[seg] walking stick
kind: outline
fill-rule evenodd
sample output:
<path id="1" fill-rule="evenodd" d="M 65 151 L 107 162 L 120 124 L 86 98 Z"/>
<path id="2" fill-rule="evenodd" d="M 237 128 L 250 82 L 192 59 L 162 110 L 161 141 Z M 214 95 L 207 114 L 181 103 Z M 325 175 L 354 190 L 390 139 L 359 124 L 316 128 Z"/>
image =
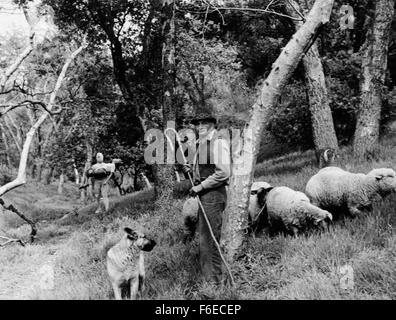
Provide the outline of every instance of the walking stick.
<path id="1" fill-rule="evenodd" d="M 234 279 L 229 266 L 224 257 L 221 251 L 220 245 L 216 239 L 214 234 L 209 220 L 207 216 L 203 206 L 198 195 L 197 194 L 196 198 L 205 220 L 208 226 L 209 231 L 212 238 L 223 262 L 226 267 L 228 275 L 229 275 L 232 287 L 235 287 L 235 284 Z M 182 148 L 182 145 L 180 137 L 176 130 L 173 128 L 167 128 L 165 131 L 165 135 L 169 142 L 173 150 L 175 151 L 175 147 L 166 132 L 170 130 L 174 132 L 176 136 L 176 138 L 181 149 L 181 152 L 184 164 L 188 164 Z M 193 180 L 190 172 L 187 172 L 188 177 L 192 186 L 194 186 Z"/>

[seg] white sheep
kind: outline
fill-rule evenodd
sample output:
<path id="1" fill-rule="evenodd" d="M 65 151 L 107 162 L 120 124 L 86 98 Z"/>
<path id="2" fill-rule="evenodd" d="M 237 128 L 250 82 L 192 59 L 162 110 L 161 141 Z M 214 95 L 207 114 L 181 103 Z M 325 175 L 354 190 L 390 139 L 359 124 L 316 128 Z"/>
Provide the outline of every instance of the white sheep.
<path id="1" fill-rule="evenodd" d="M 268 216 L 268 220 L 271 231 L 284 231 L 294 236 L 311 228 L 326 228 L 332 219 L 331 213 L 311 204 L 308 198 L 304 193 L 283 186 L 281 187 L 276 187 L 269 191 L 266 197 L 266 209 Z"/>
<path id="2" fill-rule="evenodd" d="M 379 197 L 384 197 L 389 194 L 396 191 L 396 175 L 394 170 L 386 168 L 375 169 L 367 174 L 349 172 L 337 167 L 328 167 L 321 170 L 309 180 L 306 186 L 306 193 L 313 204 L 329 211 L 337 218 L 343 215 L 347 215 L 354 217 L 366 212 L 372 211 L 372 205 L 374 200 Z"/>

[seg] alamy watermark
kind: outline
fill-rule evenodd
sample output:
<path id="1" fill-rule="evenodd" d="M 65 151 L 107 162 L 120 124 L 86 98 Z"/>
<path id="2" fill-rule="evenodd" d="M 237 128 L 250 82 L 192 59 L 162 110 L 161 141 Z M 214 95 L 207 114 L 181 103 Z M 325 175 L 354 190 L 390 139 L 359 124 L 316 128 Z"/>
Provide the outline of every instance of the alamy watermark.
<path id="1" fill-rule="evenodd" d="M 354 29 L 355 18 L 354 14 L 354 10 L 352 6 L 350 5 L 342 5 L 340 11 L 340 12 L 342 16 L 340 20 L 340 26 L 341 30 L 352 29 Z"/>
<path id="2" fill-rule="evenodd" d="M 214 164 L 233 165 L 234 174 L 247 174 L 247 169 L 243 163 L 252 159 L 254 149 L 253 140 L 253 131 L 249 128 L 242 129 L 236 128 L 232 128 L 216 130 L 211 137 L 211 133 L 204 137 L 197 136 L 194 130 L 190 129 L 183 129 L 175 131 L 175 121 L 169 121 L 165 130 L 155 129 L 146 130 L 145 139 L 147 146 L 144 151 L 144 159 L 147 164 L 190 164 L 194 163 L 203 164 Z M 198 144 L 202 140 L 210 142 Z M 199 146 L 198 158 L 196 151 Z"/>

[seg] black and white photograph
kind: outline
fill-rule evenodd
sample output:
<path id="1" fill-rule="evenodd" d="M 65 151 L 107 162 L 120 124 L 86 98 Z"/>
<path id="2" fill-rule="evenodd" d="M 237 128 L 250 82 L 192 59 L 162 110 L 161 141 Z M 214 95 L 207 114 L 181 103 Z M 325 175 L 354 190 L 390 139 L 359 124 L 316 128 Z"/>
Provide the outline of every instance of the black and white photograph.
<path id="1" fill-rule="evenodd" d="M 260 302 L 259 312 L 266 310 L 263 301 L 320 300 L 396 300 L 396 29 L 395 0 L 0 0 L 0 300 L 134 300 L 151 319 L 220 317 L 238 319 L 250 309 L 244 302 Z"/>

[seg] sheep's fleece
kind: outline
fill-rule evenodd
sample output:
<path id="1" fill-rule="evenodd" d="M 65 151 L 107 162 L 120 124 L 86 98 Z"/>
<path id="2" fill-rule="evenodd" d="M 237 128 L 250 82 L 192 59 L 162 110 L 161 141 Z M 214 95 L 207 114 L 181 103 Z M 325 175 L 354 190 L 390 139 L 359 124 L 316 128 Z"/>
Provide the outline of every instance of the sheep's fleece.
<path id="1" fill-rule="evenodd" d="M 293 190 L 287 187 L 274 187 L 268 194 L 266 198 L 266 206 L 269 220 L 272 230 L 276 229 L 280 229 L 294 235 L 311 227 L 326 227 L 328 222 L 332 221 L 332 215 L 327 211 L 321 209 L 311 204 L 307 196 L 301 192 Z"/>
<path id="2" fill-rule="evenodd" d="M 373 202 L 376 198 L 385 196 L 396 191 L 396 175 L 394 170 L 386 168 L 375 169 L 367 174 L 357 173 L 351 173 L 337 167 L 328 167 L 321 170 L 309 180 L 306 186 L 306 192 L 312 203 L 333 213 L 337 217 L 344 214 L 354 217 L 366 211 L 371 211 Z"/>

